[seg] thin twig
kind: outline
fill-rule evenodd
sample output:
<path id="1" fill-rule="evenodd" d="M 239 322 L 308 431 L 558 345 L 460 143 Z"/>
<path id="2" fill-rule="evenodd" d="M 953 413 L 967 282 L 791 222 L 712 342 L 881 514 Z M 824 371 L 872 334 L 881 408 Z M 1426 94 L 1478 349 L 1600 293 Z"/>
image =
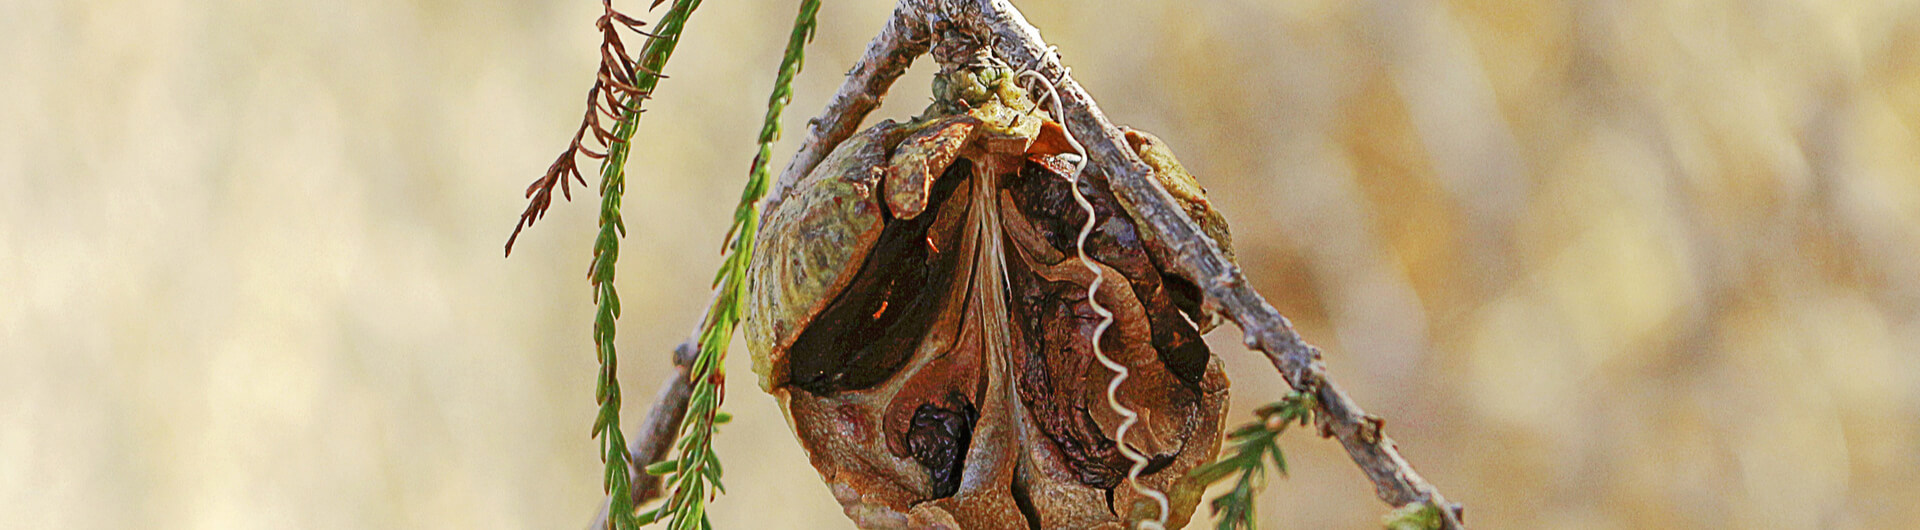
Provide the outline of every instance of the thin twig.
<path id="1" fill-rule="evenodd" d="M 925 9 L 915 0 L 903 0 L 880 32 L 870 43 L 863 56 L 847 74 L 847 79 L 819 115 L 808 121 L 806 138 L 771 190 L 762 209 L 762 213 L 775 211 L 797 181 L 813 169 L 834 147 L 854 134 L 862 120 L 881 103 L 893 82 L 906 71 L 914 59 L 928 51 L 931 40 L 929 30 L 922 22 Z"/>

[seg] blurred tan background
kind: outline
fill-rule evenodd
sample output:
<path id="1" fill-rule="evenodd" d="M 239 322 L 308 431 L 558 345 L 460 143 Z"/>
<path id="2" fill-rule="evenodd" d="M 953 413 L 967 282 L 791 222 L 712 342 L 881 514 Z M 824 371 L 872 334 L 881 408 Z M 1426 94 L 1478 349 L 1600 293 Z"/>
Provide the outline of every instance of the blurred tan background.
<path id="1" fill-rule="evenodd" d="M 1920 1 L 1547 2 L 1375 0 L 1023 1 L 1023 5 L 1113 117 L 1167 138 L 1233 222 L 1241 259 L 1256 285 L 1328 352 L 1331 371 L 1363 405 L 1384 416 L 1407 456 L 1482 528 L 1915 528 L 1920 519 L 1920 147 Z M 573 130 L 594 65 L 596 2 L 463 1 L 0 1 L 0 528 L 579 528 L 599 497 L 599 463 L 587 434 L 594 408 L 587 267 L 594 201 L 562 203 L 503 261 L 499 249 L 523 203 L 518 191 L 545 168 Z M 630 175 L 620 343 L 629 425 L 637 421 L 702 304 L 795 1 L 710 2 L 698 12 L 642 127 Z M 728 409 L 739 416 L 718 438 L 731 491 L 715 508 L 720 528 L 848 528 L 736 350 Z M 1372 528 L 1385 510 L 1336 444 L 1299 433 L 1284 440 L 1295 474 L 1265 490 L 1260 517 L 1273 528 Z M 891 7 L 883 0 L 827 3 L 780 149 L 781 160 Z M 1284 391 L 1278 377 L 1227 328 L 1210 337 L 1236 382 L 1233 421 Z M 928 94 L 924 65 L 898 86 L 883 116 L 914 115 Z"/>

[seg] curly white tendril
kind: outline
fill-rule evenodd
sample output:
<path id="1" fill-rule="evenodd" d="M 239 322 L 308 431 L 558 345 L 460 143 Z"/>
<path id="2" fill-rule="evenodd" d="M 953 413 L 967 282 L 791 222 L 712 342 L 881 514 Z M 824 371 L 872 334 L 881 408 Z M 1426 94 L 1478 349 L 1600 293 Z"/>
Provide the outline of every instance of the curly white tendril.
<path id="1" fill-rule="evenodd" d="M 1079 178 L 1088 163 L 1085 149 L 1069 130 L 1065 130 L 1065 111 L 1054 81 L 1035 70 L 1027 69 L 1019 74 L 1018 79 L 1034 78 L 1047 95 L 1055 117 L 1061 121 L 1068 143 L 1074 150 L 1071 173 L 1062 176 L 1068 183 L 1075 200 L 1088 217 L 1075 242 L 1079 261 L 1094 274 L 1094 281 L 1088 286 L 1087 299 L 1092 310 L 1102 318 L 1092 334 L 1092 350 L 1097 360 L 1115 375 L 1105 392 L 1108 407 L 1124 419 L 1116 431 L 1116 444 L 1122 455 L 1132 463 L 1127 476 L 1129 486 L 1142 495 L 1154 500 L 1158 508 L 1157 516 L 1152 520 L 1142 520 L 1136 528 L 1147 530 L 1164 530 L 1169 517 L 1170 501 L 1164 493 L 1141 484 L 1139 478 L 1149 463 L 1148 457 L 1125 443 L 1127 433 L 1139 420 L 1139 414 L 1118 401 L 1117 392 L 1130 375 L 1128 367 L 1107 356 L 1100 345 L 1106 330 L 1115 322 L 1114 314 L 1097 301 L 1097 291 L 1106 279 L 1104 271 L 1086 252 L 1085 244 L 1096 226 L 1096 211 L 1079 188 Z M 1064 66 L 1060 79 L 1065 79 L 1069 71 Z M 1049 53 L 1057 57 L 1057 51 L 1050 49 Z"/>

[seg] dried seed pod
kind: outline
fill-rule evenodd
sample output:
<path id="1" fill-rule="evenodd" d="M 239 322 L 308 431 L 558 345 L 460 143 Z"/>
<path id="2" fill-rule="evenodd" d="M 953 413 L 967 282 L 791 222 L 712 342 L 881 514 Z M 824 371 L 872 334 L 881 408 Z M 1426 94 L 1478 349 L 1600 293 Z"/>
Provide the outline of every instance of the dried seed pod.
<path id="1" fill-rule="evenodd" d="M 1058 528 L 1118 527 L 1155 516 L 1157 508 L 1124 484 L 1131 462 L 1121 455 L 1116 434 L 1122 420 L 1104 393 L 1115 375 L 1095 360 L 1093 340 L 1099 319 L 1087 297 L 1096 273 L 1078 259 L 1077 236 L 1088 214 L 1075 200 L 1062 130 L 1000 68 L 968 67 L 946 70 L 936 80 L 937 99 L 924 116 L 905 124 L 882 122 L 840 145 L 767 216 L 750 272 L 747 336 L 763 388 L 779 398 L 799 439 L 848 514 L 861 527 Z M 1102 177 L 1084 174 L 1076 184 L 1092 205 L 1095 227 L 1084 248 L 1106 279 L 1092 296 L 1116 318 L 1100 339 L 1100 349 L 1132 372 L 1118 390 L 1118 402 L 1141 416 L 1123 442 L 1149 458 L 1140 484 L 1170 495 L 1174 526 L 1189 519 L 1204 486 L 1186 478 L 1187 471 L 1216 456 L 1229 383 L 1199 334 L 1212 320 L 1192 283 L 1166 272 L 1157 242 L 1145 241 Z M 1220 244 L 1228 244 L 1224 224 L 1165 146 L 1149 136 L 1132 135 L 1156 175 Z"/>

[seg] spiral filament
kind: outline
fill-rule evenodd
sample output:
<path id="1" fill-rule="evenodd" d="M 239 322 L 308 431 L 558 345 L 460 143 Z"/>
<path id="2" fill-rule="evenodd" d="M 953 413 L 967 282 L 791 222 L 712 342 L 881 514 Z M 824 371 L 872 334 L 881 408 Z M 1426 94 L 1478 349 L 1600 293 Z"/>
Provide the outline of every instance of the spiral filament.
<path id="1" fill-rule="evenodd" d="M 1124 419 L 1117 429 L 1115 436 L 1119 452 L 1132 463 L 1127 475 L 1128 485 L 1141 495 L 1153 499 L 1159 511 L 1154 519 L 1141 521 L 1136 528 L 1147 530 L 1164 530 L 1170 511 L 1170 502 L 1165 493 L 1140 484 L 1139 477 L 1149 463 L 1148 457 L 1126 443 L 1126 435 L 1139 420 L 1139 414 L 1118 401 L 1117 395 L 1119 388 L 1131 376 L 1128 367 L 1107 356 L 1101 346 L 1103 335 L 1115 321 L 1115 315 L 1097 301 L 1097 292 L 1107 278 L 1103 269 L 1086 253 L 1086 242 L 1097 225 L 1096 211 L 1080 189 L 1080 176 L 1087 164 L 1086 150 L 1068 129 L 1065 136 L 1074 153 L 1071 158 L 1072 170 L 1062 177 L 1067 180 L 1075 201 L 1088 216 L 1076 238 L 1076 250 L 1079 261 L 1095 276 L 1087 291 L 1087 300 L 1092 309 L 1100 318 L 1091 339 L 1093 353 L 1099 363 L 1116 374 L 1105 391 L 1107 406 Z M 1055 118 L 1061 120 L 1064 128 L 1065 112 L 1055 84 L 1037 71 L 1027 70 L 1018 75 L 1020 79 L 1034 78 L 1047 95 Z"/>

